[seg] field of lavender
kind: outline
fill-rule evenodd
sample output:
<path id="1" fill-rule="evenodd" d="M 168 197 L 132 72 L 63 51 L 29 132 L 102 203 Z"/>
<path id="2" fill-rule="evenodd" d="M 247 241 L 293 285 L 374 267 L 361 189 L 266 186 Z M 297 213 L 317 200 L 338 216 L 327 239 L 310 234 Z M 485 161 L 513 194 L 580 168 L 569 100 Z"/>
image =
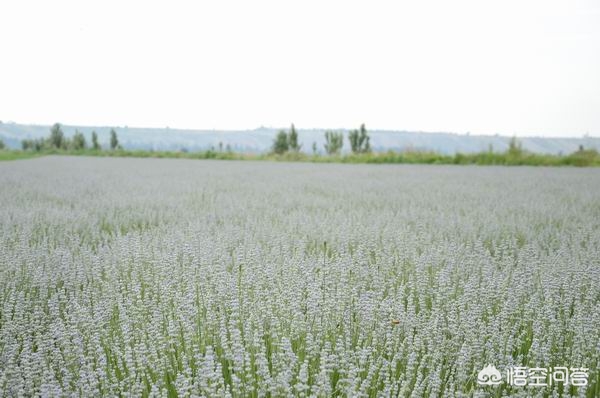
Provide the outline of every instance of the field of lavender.
<path id="1" fill-rule="evenodd" d="M 0 163 L 0 397 L 26 396 L 313 397 L 600 396 L 600 169 L 449 166 L 368 165 L 66 157 L 62 156 Z M 502 373 L 511 366 L 577 368 L 588 374 L 587 387 L 557 382 L 549 386 L 497 384 L 480 385 L 477 373 L 491 363 Z"/>

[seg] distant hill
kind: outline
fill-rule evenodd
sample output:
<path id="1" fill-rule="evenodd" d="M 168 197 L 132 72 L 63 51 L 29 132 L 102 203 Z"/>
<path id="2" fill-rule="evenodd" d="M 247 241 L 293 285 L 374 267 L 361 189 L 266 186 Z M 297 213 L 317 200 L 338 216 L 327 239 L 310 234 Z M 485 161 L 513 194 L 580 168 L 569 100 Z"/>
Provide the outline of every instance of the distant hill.
<path id="1" fill-rule="evenodd" d="M 195 130 L 160 128 L 115 127 L 121 144 L 125 149 L 171 150 L 177 151 L 182 150 L 192 151 L 205 150 L 213 147 L 218 149 L 220 141 L 225 149 L 228 144 L 234 152 L 257 153 L 267 152 L 270 148 L 277 129 L 263 127 L 252 130 Z M 397 150 L 429 150 L 445 154 L 466 153 L 485 151 L 491 147 L 495 152 L 507 150 L 510 137 L 497 135 L 492 136 L 472 135 L 438 132 L 383 131 L 379 130 L 369 130 L 372 148 L 376 151 Z M 576 151 L 580 145 L 600 150 L 600 137 L 562 138 L 528 137 L 518 137 L 524 149 L 532 152 L 552 154 L 566 154 Z M 0 122 L 0 138 L 11 148 L 20 148 L 22 139 L 48 137 L 50 126 Z M 319 152 L 323 152 L 324 129 L 316 129 L 304 130 L 298 129 L 303 152 L 312 153 L 312 145 L 315 141 Z M 62 125 L 66 136 L 72 136 L 76 129 L 84 133 L 89 143 L 92 131 L 96 131 L 103 146 L 108 146 L 110 126 L 76 126 Z M 345 152 L 349 151 L 349 144 L 346 139 L 343 148 Z"/>

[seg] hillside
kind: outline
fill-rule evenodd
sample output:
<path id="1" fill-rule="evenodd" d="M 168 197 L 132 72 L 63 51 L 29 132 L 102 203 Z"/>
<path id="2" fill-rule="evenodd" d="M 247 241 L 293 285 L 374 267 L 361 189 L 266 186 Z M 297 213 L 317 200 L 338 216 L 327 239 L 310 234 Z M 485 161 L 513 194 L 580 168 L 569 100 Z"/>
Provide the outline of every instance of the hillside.
<path id="1" fill-rule="evenodd" d="M 221 142 L 224 149 L 228 144 L 233 151 L 245 153 L 261 153 L 269 150 L 277 129 L 263 127 L 252 130 L 230 130 L 226 131 L 159 128 L 115 127 L 122 145 L 127 149 L 166 150 L 185 150 L 190 151 L 205 150 L 213 147 L 217 148 Z M 375 151 L 397 150 L 429 150 L 444 154 L 473 153 L 488 150 L 491 146 L 494 151 L 506 151 L 510 137 L 497 135 L 491 136 L 458 134 L 439 132 L 426 133 L 422 132 L 370 130 L 371 144 Z M 533 152 L 547 154 L 566 154 L 576 151 L 580 145 L 600 150 L 600 137 L 567 138 L 519 137 L 524 149 Z M 20 148 L 22 139 L 43 137 L 47 136 L 50 128 L 48 125 L 31 125 L 12 123 L 0 123 L 0 138 L 11 148 Z M 308 130 L 298 129 L 303 152 L 311 152 L 313 142 L 317 143 L 318 151 L 323 151 L 323 129 L 312 129 Z M 75 126 L 63 125 L 66 136 L 72 136 L 76 129 L 84 133 L 89 140 L 92 131 L 97 131 L 101 144 L 108 145 L 110 127 L 102 126 Z M 350 150 L 347 140 L 344 145 L 344 151 Z"/>

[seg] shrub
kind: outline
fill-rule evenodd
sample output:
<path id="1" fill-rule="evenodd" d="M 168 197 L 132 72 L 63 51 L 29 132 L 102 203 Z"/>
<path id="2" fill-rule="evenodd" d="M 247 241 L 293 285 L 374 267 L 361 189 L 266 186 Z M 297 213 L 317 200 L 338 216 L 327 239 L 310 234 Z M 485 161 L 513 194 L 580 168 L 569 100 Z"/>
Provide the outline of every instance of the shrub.
<path id="1" fill-rule="evenodd" d="M 82 150 L 86 148 L 86 141 L 84 136 L 82 132 L 76 131 L 73 137 L 72 142 L 72 148 L 75 150 Z"/>
<path id="2" fill-rule="evenodd" d="M 276 136 L 274 140 L 272 151 L 276 154 L 282 154 L 288 151 L 289 149 L 288 137 L 287 133 L 283 130 L 280 130 Z"/>

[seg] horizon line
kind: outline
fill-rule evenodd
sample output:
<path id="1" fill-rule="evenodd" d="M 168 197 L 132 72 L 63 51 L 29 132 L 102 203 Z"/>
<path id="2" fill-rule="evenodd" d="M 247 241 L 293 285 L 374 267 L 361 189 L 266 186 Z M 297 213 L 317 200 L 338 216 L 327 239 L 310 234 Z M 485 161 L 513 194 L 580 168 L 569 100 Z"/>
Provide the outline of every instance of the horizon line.
<path id="1" fill-rule="evenodd" d="M 140 129 L 163 130 L 196 131 L 199 132 L 250 132 L 263 129 L 272 130 L 287 130 L 293 124 L 297 131 L 341 131 L 345 132 L 353 130 L 357 128 L 339 127 L 332 128 L 326 127 L 298 127 L 295 123 L 290 123 L 287 127 L 261 125 L 257 127 L 236 129 L 232 128 L 199 128 L 162 126 L 162 127 L 134 125 L 134 126 L 127 125 L 89 124 L 76 124 L 57 122 L 51 123 L 39 123 L 19 122 L 11 120 L 4 121 L 0 119 L 0 125 L 7 124 L 42 127 L 50 127 L 57 123 L 61 126 L 87 128 Z M 532 133 L 514 134 L 500 132 L 490 133 L 473 132 L 467 131 L 463 132 L 449 131 L 442 131 L 378 128 L 369 128 L 366 122 L 367 131 L 387 133 L 406 133 L 429 134 L 445 134 L 463 136 L 488 137 L 503 137 L 559 139 L 575 139 L 600 138 L 600 134 L 585 132 L 576 136 L 558 135 L 540 135 L 540 133 Z"/>

